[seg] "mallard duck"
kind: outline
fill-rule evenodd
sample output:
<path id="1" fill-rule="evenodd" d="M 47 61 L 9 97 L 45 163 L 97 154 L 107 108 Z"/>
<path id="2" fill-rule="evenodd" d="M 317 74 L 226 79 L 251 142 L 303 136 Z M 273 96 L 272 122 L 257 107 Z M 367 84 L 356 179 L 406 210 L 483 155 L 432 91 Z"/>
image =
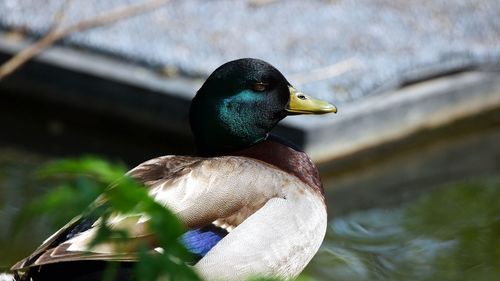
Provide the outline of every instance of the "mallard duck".
<path id="1" fill-rule="evenodd" d="M 288 115 L 307 114 L 320 114 L 336 112 L 336 108 L 326 102 L 314 99 L 296 90 L 275 67 L 261 60 L 245 58 L 229 62 L 216 69 L 201 87 L 192 101 L 190 109 L 190 122 L 197 149 L 197 156 L 165 156 L 150 160 L 132 169 L 128 174 L 143 183 L 149 190 L 149 194 L 158 202 L 171 209 L 179 218 L 188 230 L 183 237 L 183 244 L 200 258 L 194 265 L 195 270 L 207 280 L 242 280 L 249 276 L 267 276 L 290 279 L 298 275 L 313 257 L 323 240 L 327 223 L 326 208 L 322 184 L 315 166 L 306 154 L 289 143 L 269 133 L 277 123 Z M 61 276 L 66 280 L 100 280 L 100 272 L 94 268 L 95 262 L 112 261 L 133 261 L 134 253 L 115 253 L 112 247 L 96 247 L 89 251 L 87 246 L 95 233 L 96 228 L 93 222 L 78 217 L 46 240 L 35 252 L 12 267 L 12 271 L 24 273 L 23 279 L 31 278 L 35 281 L 56 279 Z M 114 225 L 129 229 L 135 238 L 148 235 L 146 228 L 147 218 L 143 217 L 134 221 L 117 215 L 113 220 Z M 120 281 L 129 279 L 126 274 L 120 274 Z M 61 275 L 63 270 L 72 275 Z"/>

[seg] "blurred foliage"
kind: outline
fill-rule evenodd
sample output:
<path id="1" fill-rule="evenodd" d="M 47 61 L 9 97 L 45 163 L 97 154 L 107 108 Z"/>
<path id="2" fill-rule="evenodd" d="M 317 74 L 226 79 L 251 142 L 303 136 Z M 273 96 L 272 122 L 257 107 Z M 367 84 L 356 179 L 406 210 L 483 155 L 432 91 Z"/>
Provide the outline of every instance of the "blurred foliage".
<path id="1" fill-rule="evenodd" d="M 162 278 L 169 280 L 200 280 L 196 273 L 184 261 L 189 260 L 191 255 L 179 241 L 180 236 L 184 233 L 184 227 L 172 213 L 151 198 L 144 187 L 136 182 L 132 178 L 125 176 L 126 170 L 123 165 L 114 165 L 95 157 L 85 157 L 77 160 L 64 160 L 51 163 L 40 169 L 38 175 L 43 179 L 49 179 L 53 182 L 59 182 L 57 187 L 37 199 L 21 212 L 14 228 L 18 231 L 31 219 L 45 213 L 50 214 L 49 221 L 55 226 L 59 227 L 72 218 L 81 213 L 85 216 L 96 216 L 102 219 L 96 236 L 91 244 L 91 247 L 112 239 L 130 239 L 127 232 L 122 229 L 110 228 L 106 221 L 113 213 L 130 214 L 144 214 L 150 218 L 148 226 L 155 235 L 159 246 L 165 251 L 161 254 L 154 252 L 145 244 L 139 246 L 139 260 L 135 268 L 136 275 L 142 280 L 158 280 Z M 117 270 L 111 266 L 105 279 L 113 281 L 113 273 Z"/>

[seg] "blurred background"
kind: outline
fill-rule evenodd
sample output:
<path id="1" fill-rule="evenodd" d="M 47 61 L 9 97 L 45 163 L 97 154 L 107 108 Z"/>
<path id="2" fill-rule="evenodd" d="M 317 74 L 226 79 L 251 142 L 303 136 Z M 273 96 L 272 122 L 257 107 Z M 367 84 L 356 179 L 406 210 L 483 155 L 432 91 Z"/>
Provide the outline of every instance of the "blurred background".
<path id="1" fill-rule="evenodd" d="M 261 58 L 279 68 L 294 86 L 309 94 L 333 102 L 340 112 L 333 116 L 309 117 L 288 117 L 274 132 L 290 139 L 308 153 L 318 165 L 326 190 L 330 223 L 325 243 L 304 273 L 316 280 L 498 280 L 500 273 L 500 70 L 500 6 L 497 0 L 412 1 L 396 0 L 310 0 L 172 1 L 92 0 L 0 0 L 0 165 L 0 269 L 5 270 L 40 244 L 52 231 L 41 218 L 25 228 L 29 230 L 13 236 L 11 230 L 22 207 L 51 188 L 37 181 L 33 175 L 40 166 L 52 160 L 91 154 L 122 162 L 131 167 L 153 157 L 170 154 L 192 154 L 194 149 L 187 117 L 190 100 L 211 71 L 225 62 L 242 57 Z M 19 61 L 31 59 L 7 74 L 5 63 L 16 54 Z"/>

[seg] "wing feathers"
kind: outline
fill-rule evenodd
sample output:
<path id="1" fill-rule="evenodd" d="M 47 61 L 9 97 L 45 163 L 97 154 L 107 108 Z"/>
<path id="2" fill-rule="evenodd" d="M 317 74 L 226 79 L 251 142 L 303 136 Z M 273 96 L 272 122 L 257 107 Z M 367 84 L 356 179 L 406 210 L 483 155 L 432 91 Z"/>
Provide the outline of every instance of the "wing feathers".
<path id="1" fill-rule="evenodd" d="M 188 228 L 198 228 L 216 221 L 224 225 L 230 230 L 242 222 L 265 204 L 270 198 L 282 196 L 283 188 L 288 185 L 290 181 L 297 181 L 302 184 L 297 178 L 263 162 L 243 157 L 231 156 L 208 158 L 177 156 L 164 156 L 146 162 L 131 170 L 128 175 L 137 179 L 148 187 L 150 195 L 158 202 L 171 209 Z M 96 229 L 97 222 L 88 230 L 81 233 L 59 245 L 51 245 L 69 228 L 74 227 L 71 223 L 59 231 L 43 244 L 33 255 L 40 255 L 34 262 L 28 258 L 22 261 L 11 269 L 15 270 L 50 263 L 65 261 L 94 259 L 109 260 L 134 260 L 135 247 L 139 242 L 146 241 L 154 247 L 154 240 L 146 225 L 148 218 L 142 214 L 126 215 L 117 214 L 109 219 L 110 227 L 129 230 L 134 242 L 119 247 L 113 242 L 106 243 L 88 251 L 87 247 Z"/>

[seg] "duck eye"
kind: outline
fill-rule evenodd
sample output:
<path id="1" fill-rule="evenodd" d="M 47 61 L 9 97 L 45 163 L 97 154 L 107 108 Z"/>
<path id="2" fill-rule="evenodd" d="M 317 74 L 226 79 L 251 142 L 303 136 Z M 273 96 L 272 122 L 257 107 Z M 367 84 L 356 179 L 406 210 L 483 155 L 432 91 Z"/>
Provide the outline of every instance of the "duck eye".
<path id="1" fill-rule="evenodd" d="M 266 90 L 267 90 L 269 84 L 267 83 L 260 82 L 256 82 L 251 85 L 251 89 L 256 92 L 262 92 Z"/>
<path id="2" fill-rule="evenodd" d="M 298 94 L 297 97 L 298 98 L 302 100 L 306 100 L 308 98 L 306 96 L 302 94 Z"/>

